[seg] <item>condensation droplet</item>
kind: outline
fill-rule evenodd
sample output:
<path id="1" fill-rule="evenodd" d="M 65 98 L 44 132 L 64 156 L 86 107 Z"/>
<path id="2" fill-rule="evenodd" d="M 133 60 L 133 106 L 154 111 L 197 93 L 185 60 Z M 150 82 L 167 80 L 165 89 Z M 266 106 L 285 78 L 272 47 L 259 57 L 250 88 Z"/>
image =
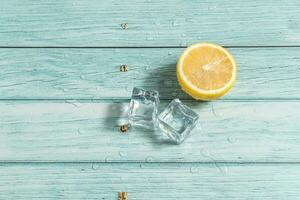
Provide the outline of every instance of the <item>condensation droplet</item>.
<path id="1" fill-rule="evenodd" d="M 145 70 L 149 70 L 151 67 L 148 65 L 144 67 Z"/>
<path id="2" fill-rule="evenodd" d="M 227 141 L 230 143 L 235 143 L 236 141 L 236 139 L 231 136 L 229 136 L 228 138 L 227 136 Z"/>
<path id="3" fill-rule="evenodd" d="M 79 128 L 77 131 L 78 134 L 81 134 L 81 130 Z"/>
<path id="4" fill-rule="evenodd" d="M 172 96 L 175 97 L 177 96 L 177 92 L 172 92 Z"/>
<path id="5" fill-rule="evenodd" d="M 118 49 L 113 50 L 117 53 L 119 53 L 121 51 Z"/>
<path id="6" fill-rule="evenodd" d="M 67 92 L 69 90 L 66 88 L 61 89 L 65 92 Z"/>
<path id="7" fill-rule="evenodd" d="M 154 39 L 153 37 L 149 36 L 148 37 L 147 35 L 146 40 L 150 41 Z"/>
<path id="8" fill-rule="evenodd" d="M 203 38 L 200 36 L 198 36 L 197 39 L 199 39 L 199 40 Z"/>
<path id="9" fill-rule="evenodd" d="M 141 169 L 144 168 L 144 167 L 141 163 L 140 166 Z"/>
<path id="10" fill-rule="evenodd" d="M 168 87 L 172 87 L 173 83 L 173 81 L 171 80 L 164 80 L 164 86 Z"/>
<path id="11" fill-rule="evenodd" d="M 227 166 L 221 166 L 219 163 L 215 162 L 214 164 L 217 169 L 222 173 L 227 174 L 228 170 Z"/>
<path id="12" fill-rule="evenodd" d="M 190 169 L 190 173 L 197 173 L 198 172 L 198 168 L 196 167 L 191 167 Z"/>
<path id="13" fill-rule="evenodd" d="M 149 156 L 147 157 L 146 157 L 145 161 L 148 162 L 153 162 L 153 157 Z"/>
<path id="14" fill-rule="evenodd" d="M 172 24 L 173 27 L 175 27 L 179 25 L 176 21 L 173 21 Z"/>
<path id="15" fill-rule="evenodd" d="M 218 7 L 216 6 L 211 6 L 213 7 L 209 7 L 209 10 L 214 10 Z"/>
<path id="16" fill-rule="evenodd" d="M 94 170 L 96 170 L 100 168 L 100 165 L 96 163 L 93 163 L 91 168 Z"/>
<path id="17" fill-rule="evenodd" d="M 106 158 L 105 156 L 105 162 L 112 162 L 113 158 L 111 156 L 107 156 Z"/>
<path id="18" fill-rule="evenodd" d="M 201 149 L 201 155 L 205 157 L 209 157 L 209 151 L 206 149 Z"/>
<path id="19" fill-rule="evenodd" d="M 81 80 L 85 79 L 85 76 L 84 75 L 80 75 L 80 79 L 83 79 Z"/>
<path id="20" fill-rule="evenodd" d="M 196 126 L 197 131 L 198 130 L 202 130 L 202 125 L 198 120 L 198 122 Z"/>
<path id="21" fill-rule="evenodd" d="M 121 157 L 126 157 L 127 155 L 127 153 L 125 152 L 121 152 L 120 150 L 119 155 Z"/>
<path id="22" fill-rule="evenodd" d="M 184 33 L 182 33 L 181 36 L 184 37 L 187 35 Z"/>
<path id="23" fill-rule="evenodd" d="M 187 44 L 186 42 L 182 42 L 180 45 L 184 47 L 188 45 Z"/>
<path id="24" fill-rule="evenodd" d="M 168 52 L 168 55 L 172 55 L 172 52 Z"/>

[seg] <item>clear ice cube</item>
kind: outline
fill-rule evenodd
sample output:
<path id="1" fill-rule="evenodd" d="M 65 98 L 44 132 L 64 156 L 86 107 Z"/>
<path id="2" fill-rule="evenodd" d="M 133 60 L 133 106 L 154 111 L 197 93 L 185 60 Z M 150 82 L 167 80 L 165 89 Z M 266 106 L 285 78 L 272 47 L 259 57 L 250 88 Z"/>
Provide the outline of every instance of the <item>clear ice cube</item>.
<path id="1" fill-rule="evenodd" d="M 159 100 L 159 93 L 156 91 L 149 91 L 138 88 L 134 88 L 133 90 L 129 108 L 129 120 L 130 124 L 138 126 L 149 129 L 154 129 L 155 125 L 157 121 L 157 117 Z"/>
<path id="2" fill-rule="evenodd" d="M 178 99 L 174 99 L 164 110 L 158 117 L 158 123 L 161 130 L 168 135 L 170 139 L 174 142 L 178 144 L 182 143 L 185 140 L 197 123 L 199 118 L 197 113 L 195 113 L 192 109 L 185 105 Z"/>

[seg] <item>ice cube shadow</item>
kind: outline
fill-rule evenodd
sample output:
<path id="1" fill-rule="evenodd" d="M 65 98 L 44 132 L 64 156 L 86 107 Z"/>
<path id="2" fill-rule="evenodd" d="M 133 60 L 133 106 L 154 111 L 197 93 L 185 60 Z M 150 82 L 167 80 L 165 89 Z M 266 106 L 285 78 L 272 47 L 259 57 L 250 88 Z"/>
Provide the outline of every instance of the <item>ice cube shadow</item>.
<path id="1" fill-rule="evenodd" d="M 155 90 L 159 92 L 161 101 L 162 100 L 171 100 L 175 98 L 190 99 L 192 99 L 182 91 L 181 88 L 178 83 L 176 73 L 176 63 L 171 64 L 167 65 L 161 67 L 161 68 L 153 70 L 149 69 L 146 73 L 149 74 L 145 79 L 145 80 L 142 85 L 142 87 L 146 89 Z"/>

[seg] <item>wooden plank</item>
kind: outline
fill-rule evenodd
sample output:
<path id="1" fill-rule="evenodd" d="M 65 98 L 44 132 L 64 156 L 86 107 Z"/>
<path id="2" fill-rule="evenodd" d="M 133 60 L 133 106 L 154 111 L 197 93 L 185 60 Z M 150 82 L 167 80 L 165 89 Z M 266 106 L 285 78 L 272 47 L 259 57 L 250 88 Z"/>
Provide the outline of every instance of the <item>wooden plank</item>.
<path id="1" fill-rule="evenodd" d="M 162 99 L 172 99 L 177 96 L 185 100 L 190 98 L 181 91 L 176 79 L 175 66 L 178 58 L 183 49 L 171 48 L 152 48 L 134 49 L 130 48 L 102 49 L 11 49 L 0 49 L 0 66 L 1 70 L 0 99 L 93 99 L 130 98 L 131 92 L 134 86 L 158 90 Z M 238 71 L 237 82 L 233 89 L 223 99 L 300 99 L 300 93 L 300 48 L 231 48 L 230 50 L 235 57 L 238 64 Z M 120 65 L 128 65 L 128 72 L 120 72 Z"/>
<path id="2" fill-rule="evenodd" d="M 101 164 L 83 163 L 81 164 L 0 164 L 0 199 L 117 199 L 118 192 L 123 191 L 127 191 L 129 200 L 143 200 L 156 199 L 160 200 L 179 199 L 234 199 L 238 200 L 243 199 L 298 199 L 300 192 L 299 187 L 300 165 L 264 165 L 260 164 L 256 165 L 226 164 L 200 164 L 194 163 L 154 164 L 137 163 L 128 164 L 124 163 L 114 164 Z"/>
<path id="3" fill-rule="evenodd" d="M 160 132 L 154 132 L 133 128 L 125 134 L 121 134 L 118 129 L 119 125 L 123 123 L 128 103 L 90 102 L 77 102 L 73 101 L 59 102 L 35 101 L 1 101 L 0 106 L 0 161 L 96 161 L 103 162 L 107 161 L 150 162 L 154 161 L 163 162 L 181 161 L 186 162 L 236 161 L 241 162 L 300 162 L 300 136 L 299 132 L 300 101 L 245 101 L 220 101 L 203 103 L 197 102 L 187 102 L 200 116 L 201 123 L 197 126 L 190 138 L 180 145 L 171 144 L 167 138 Z M 166 105 L 164 100 L 160 109 Z"/>
<path id="4" fill-rule="evenodd" d="M 300 45 L 300 30 L 299 21 L 300 5 L 298 0 L 280 1 L 267 0 L 262 3 L 258 1 L 229 0 L 201 1 L 187 1 L 177 0 L 167 1 L 130 0 L 122 1 L 104 1 L 92 0 L 88 1 L 74 0 L 66 0 L 62 1 L 50 0 L 46 2 L 31 0 L 11 0 L 1 2 L 0 15 L 0 46 L 129 46 L 183 46 L 200 41 L 209 41 L 226 45 L 244 46 L 249 45 Z M 121 24 L 128 23 L 127 29 L 122 29 Z"/>

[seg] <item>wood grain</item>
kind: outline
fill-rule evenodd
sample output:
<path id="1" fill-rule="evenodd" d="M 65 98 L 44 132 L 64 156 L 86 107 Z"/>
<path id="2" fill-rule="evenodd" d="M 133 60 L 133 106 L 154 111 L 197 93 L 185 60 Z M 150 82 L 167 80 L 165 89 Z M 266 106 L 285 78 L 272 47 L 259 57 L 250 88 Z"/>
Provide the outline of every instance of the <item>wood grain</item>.
<path id="1" fill-rule="evenodd" d="M 180 0 L 162 1 L 135 0 L 117 1 L 104 1 L 92 0 L 88 1 L 74 0 L 57 1 L 53 0 L 46 1 L 24 0 L 1 1 L 0 15 L 0 46 L 127 46 L 184 46 L 201 41 L 208 41 L 218 43 L 222 45 L 249 46 L 300 45 L 300 28 L 299 21 L 300 5 L 298 0 L 280 1 L 266 0 L 262 3 L 258 1 L 228 0 L 202 1 L 193 0 L 188 2 Z M 126 30 L 120 26 L 125 23 L 129 24 Z"/>
<path id="2" fill-rule="evenodd" d="M 184 99 L 190 98 L 181 91 L 176 79 L 175 66 L 178 58 L 183 48 L 148 48 L 138 49 L 134 48 L 90 49 L 20 49 L 9 49 L 0 49 L 0 65 L 1 71 L 0 80 L 0 99 L 111 99 L 130 98 L 132 89 L 136 86 L 160 91 L 161 99 L 172 99 L 176 97 Z M 230 51 L 236 59 L 238 66 L 237 82 L 231 91 L 222 98 L 225 99 L 300 99 L 300 48 L 229 48 Z M 128 65 L 128 72 L 120 72 L 120 65 Z"/>
<path id="3" fill-rule="evenodd" d="M 130 164 L 124 163 L 118 164 L 80 163 L 72 164 L 0 164 L 0 199 L 97 199 L 108 200 L 117 199 L 118 192 L 123 191 L 127 191 L 129 200 L 143 200 L 156 199 L 160 200 L 179 199 L 234 199 L 238 200 L 243 199 L 279 199 L 297 199 L 300 195 L 299 187 L 300 165 L 287 165 L 283 164 L 275 165 L 266 165 L 256 164 L 252 165 L 236 164 L 206 164 L 188 163 L 160 164 L 154 163 L 150 164 L 142 163 Z"/>
<path id="4" fill-rule="evenodd" d="M 185 102 L 190 106 L 200 115 L 200 123 L 193 132 L 190 138 L 180 145 L 171 144 L 168 139 L 160 132 L 155 132 L 134 128 L 125 134 L 121 134 L 118 129 L 120 124 L 124 125 L 127 107 L 127 103 L 92 102 L 84 102 L 68 101 L 64 102 L 38 101 L 1 101 L 0 106 L 0 158 L 1 162 L 10 161 L 94 161 L 104 162 L 108 161 L 121 162 L 209 162 L 214 161 L 253 162 L 300 162 L 300 152 L 299 148 L 300 136 L 299 131 L 300 101 L 220 101 L 207 103 Z M 162 102 L 160 109 L 165 106 L 166 101 Z"/>

